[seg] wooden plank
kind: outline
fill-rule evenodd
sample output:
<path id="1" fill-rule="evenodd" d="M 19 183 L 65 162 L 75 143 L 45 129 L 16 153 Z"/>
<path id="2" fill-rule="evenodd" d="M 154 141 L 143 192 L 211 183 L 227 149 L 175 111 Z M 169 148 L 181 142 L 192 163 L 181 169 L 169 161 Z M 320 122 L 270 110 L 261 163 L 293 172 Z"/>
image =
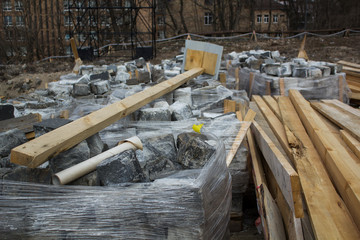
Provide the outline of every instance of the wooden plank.
<path id="1" fill-rule="evenodd" d="M 355 155 L 351 155 L 333 134 L 329 130 L 319 117 L 316 115 L 315 110 L 311 108 L 310 103 L 305 100 L 298 90 L 290 90 L 289 94 L 291 100 L 294 105 L 299 116 L 317 150 L 321 157 L 329 175 L 330 175 L 333 183 L 346 204 L 356 224 L 360 227 L 360 161 Z"/>
<path id="2" fill-rule="evenodd" d="M 78 59 L 79 59 L 78 51 L 77 50 L 75 40 L 76 39 L 72 38 L 70 40 L 72 51 L 74 55 L 75 60 Z"/>
<path id="3" fill-rule="evenodd" d="M 227 99 L 225 99 L 224 102 L 224 113 L 235 112 L 236 112 L 236 101 Z"/>
<path id="4" fill-rule="evenodd" d="M 205 51 L 201 67 L 204 68 L 204 73 L 212 75 L 215 75 L 216 67 L 217 62 L 218 54 L 207 52 Z"/>
<path id="5" fill-rule="evenodd" d="M 239 68 L 238 66 L 235 70 L 235 82 L 236 86 L 235 89 L 238 90 L 239 90 L 239 86 L 240 82 L 239 77 Z"/>
<path id="6" fill-rule="evenodd" d="M 238 120 L 240 121 L 244 121 L 243 120 L 242 116 L 241 111 L 236 111 L 236 115 Z"/>
<path id="7" fill-rule="evenodd" d="M 349 134 L 348 132 L 344 130 L 340 130 L 340 134 L 342 138 L 347 145 L 358 158 L 360 159 L 360 142 Z"/>
<path id="8" fill-rule="evenodd" d="M 342 72 L 346 73 L 347 76 L 350 76 L 348 75 L 353 76 L 358 78 L 360 77 L 360 73 L 355 72 L 349 68 L 347 67 L 343 67 Z"/>
<path id="9" fill-rule="evenodd" d="M 282 123 L 270 109 L 263 99 L 260 96 L 254 95 L 253 98 L 263 115 L 266 119 L 270 127 L 279 141 L 286 154 L 288 157 L 292 157 L 292 152 L 287 144 L 286 133 Z"/>
<path id="10" fill-rule="evenodd" d="M 204 51 L 195 50 L 191 49 L 187 49 L 185 62 L 185 66 L 184 69 L 186 70 L 190 70 L 190 69 L 202 67 L 203 59 L 204 55 Z"/>
<path id="11" fill-rule="evenodd" d="M 101 109 L 54 130 L 31 141 L 12 149 L 11 154 L 11 162 L 22 165 L 34 168 L 63 151 L 67 150 L 113 123 L 135 111 L 150 102 L 174 90 L 191 79 L 202 74 L 203 70 L 202 68 L 195 68 L 168 80 L 160 83 L 141 92 L 135 94 Z"/>
<path id="12" fill-rule="evenodd" d="M 360 87 L 360 79 L 356 78 L 356 80 L 350 80 L 352 79 L 350 75 L 350 79 L 349 76 L 348 77 L 347 75 L 346 80 L 348 84 L 348 85 L 357 86 L 355 87 Z"/>
<path id="13" fill-rule="evenodd" d="M 271 95 L 271 86 L 269 81 L 266 81 L 266 87 L 265 94 L 267 95 Z"/>
<path id="14" fill-rule="evenodd" d="M 334 123 L 340 127 L 345 129 L 350 133 L 358 140 L 360 140 L 360 118 L 353 114 L 341 108 L 339 108 L 335 106 L 328 105 L 324 103 L 318 102 L 311 102 L 311 106 Z"/>
<path id="15" fill-rule="evenodd" d="M 360 69 L 360 64 L 358 64 L 354 63 L 341 60 L 337 62 L 339 64 L 345 66 L 347 66 Z"/>
<path id="16" fill-rule="evenodd" d="M 360 109 L 352 107 L 342 102 L 335 99 L 331 100 L 321 100 L 321 102 L 333 105 L 341 108 L 359 117 L 360 117 Z"/>
<path id="17" fill-rule="evenodd" d="M 265 236 L 265 239 L 281 240 L 285 240 L 286 238 L 285 231 L 284 231 L 282 218 L 279 209 L 266 186 L 266 185 L 262 184 L 260 187 L 260 193 L 262 197 L 262 205 L 265 218 L 268 227 L 267 236 Z"/>
<path id="18" fill-rule="evenodd" d="M 358 235 L 357 228 L 352 219 L 345 205 L 333 186 L 331 181 L 321 162 L 321 159 L 300 120 L 294 107 L 288 97 L 280 97 L 278 101 L 284 124 L 285 124 L 295 137 L 288 142 L 292 149 L 296 166 L 300 179 L 303 192 L 307 205 L 315 235 L 317 239 L 351 239 Z"/>
<path id="19" fill-rule="evenodd" d="M 282 215 L 283 220 L 288 238 L 289 239 L 299 240 L 304 239 L 303 234 L 302 228 L 302 224 L 300 218 L 296 218 L 294 213 L 289 206 L 284 197 L 278 185 L 274 176 L 265 160 L 259 160 L 261 165 L 264 166 L 263 168 L 266 177 L 267 185 L 273 197 L 276 201 Z M 276 146 L 281 150 L 281 145 L 276 143 L 276 138 L 270 128 L 260 110 L 252 103 L 250 103 L 250 108 L 256 110 L 257 114 L 255 118 L 257 122 L 273 141 Z M 263 159 L 263 156 L 256 150 L 256 155 L 258 159 Z M 249 136 L 251 132 L 250 130 L 247 136 L 250 146 Z M 251 151 L 250 147 L 250 154 L 255 155 Z"/>
<path id="20" fill-rule="evenodd" d="M 254 81 L 254 76 L 256 75 L 252 72 L 250 72 L 249 81 L 249 94 L 248 92 L 249 98 L 251 98 Z"/>
<path id="21" fill-rule="evenodd" d="M 356 100 L 360 100 L 360 93 L 350 92 L 349 94 L 349 98 L 352 99 Z"/>
<path id="22" fill-rule="evenodd" d="M 251 122 L 243 122 L 241 125 L 241 127 L 235 139 L 229 152 L 226 157 L 226 163 L 228 167 L 231 163 L 238 149 L 242 142 L 245 137 L 248 130 L 250 128 Z"/>
<path id="23" fill-rule="evenodd" d="M 344 82 L 344 77 L 341 75 L 338 76 L 339 86 L 339 96 L 338 100 L 343 102 L 344 101 L 343 98 L 343 92 L 344 88 L 343 90 L 344 86 L 343 88 Z"/>
<path id="24" fill-rule="evenodd" d="M 223 86 L 226 87 L 226 73 L 224 72 L 220 72 L 219 75 L 220 81 Z"/>
<path id="25" fill-rule="evenodd" d="M 348 82 L 348 86 L 351 91 L 356 93 L 360 92 L 360 86 L 355 86 L 349 83 Z"/>
<path id="26" fill-rule="evenodd" d="M 285 96 L 285 89 L 284 78 L 280 78 L 279 81 L 280 95 L 281 96 Z"/>
<path id="27" fill-rule="evenodd" d="M 343 66 L 342 70 L 345 72 L 347 72 L 354 75 L 354 76 L 358 76 L 356 75 L 360 74 L 360 68 L 356 68 L 347 66 Z"/>
<path id="28" fill-rule="evenodd" d="M 32 132 L 33 130 L 33 124 L 42 121 L 42 117 L 40 114 L 36 113 L 37 114 L 29 114 L 25 116 L 0 121 L 0 132 L 3 132 L 12 129 L 16 128 L 26 133 L 28 132 Z"/>
<path id="29" fill-rule="evenodd" d="M 275 99 L 271 96 L 263 96 L 263 99 L 269 107 L 278 118 L 280 120 L 281 120 L 281 116 L 280 111 L 278 105 L 278 104 Z"/>
<path id="30" fill-rule="evenodd" d="M 286 200 L 290 207 L 295 213 L 296 217 L 303 217 L 303 210 L 301 196 L 301 189 L 300 185 L 299 176 L 290 164 L 276 147 L 270 139 L 256 122 L 255 120 L 251 128 L 252 132 L 253 132 L 259 147 L 263 154 L 270 168 L 273 173 L 282 192 Z"/>

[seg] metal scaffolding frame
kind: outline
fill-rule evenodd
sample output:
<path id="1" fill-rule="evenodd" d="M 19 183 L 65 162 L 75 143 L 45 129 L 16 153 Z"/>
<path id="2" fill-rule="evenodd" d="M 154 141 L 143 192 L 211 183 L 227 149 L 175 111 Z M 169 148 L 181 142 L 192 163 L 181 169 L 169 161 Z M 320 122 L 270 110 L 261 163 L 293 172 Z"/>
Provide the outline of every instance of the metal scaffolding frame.
<path id="1" fill-rule="evenodd" d="M 117 57 L 130 58 L 134 59 L 142 56 L 149 59 L 156 56 L 156 38 L 155 15 L 156 1 L 150 0 L 64 0 L 64 21 L 68 28 L 67 36 L 75 38 L 80 52 L 83 51 L 95 56 Z"/>

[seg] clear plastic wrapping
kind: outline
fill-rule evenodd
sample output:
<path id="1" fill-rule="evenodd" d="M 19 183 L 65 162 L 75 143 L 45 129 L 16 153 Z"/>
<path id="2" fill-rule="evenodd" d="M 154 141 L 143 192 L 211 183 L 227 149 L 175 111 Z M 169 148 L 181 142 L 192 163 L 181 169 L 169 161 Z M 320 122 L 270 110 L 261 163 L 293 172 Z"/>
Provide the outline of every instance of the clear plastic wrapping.
<path id="1" fill-rule="evenodd" d="M 309 100 L 328 99 L 332 99 L 334 98 L 339 99 L 340 92 L 342 92 L 343 96 L 342 98 L 344 102 L 348 102 L 348 97 L 349 89 L 346 82 L 345 73 L 337 73 L 337 74 L 319 78 L 307 78 L 285 77 L 283 78 L 284 82 L 284 92 L 287 96 L 289 89 L 295 89 L 300 91 L 305 98 Z M 240 81 L 239 88 L 250 92 L 249 86 L 250 72 L 254 72 L 254 75 L 251 93 L 253 95 L 267 95 L 267 82 L 269 82 L 271 90 L 271 95 L 280 95 L 280 78 L 278 77 L 270 76 L 255 70 L 251 70 L 247 68 L 242 68 L 239 72 L 239 77 Z M 342 76 L 342 84 L 339 84 L 339 77 Z M 342 87 L 342 91 L 338 90 Z"/>
<path id="2" fill-rule="evenodd" d="M 231 201 L 231 177 L 225 164 L 225 148 L 221 140 L 209 135 L 216 143 L 216 151 L 202 169 L 185 170 L 173 175 L 148 183 L 126 184 L 116 187 L 53 186 L 0 180 L 1 193 L 0 198 L 0 234 L 3 239 L 108 239 L 112 238 L 121 239 L 222 239 L 226 231 L 230 213 Z"/>

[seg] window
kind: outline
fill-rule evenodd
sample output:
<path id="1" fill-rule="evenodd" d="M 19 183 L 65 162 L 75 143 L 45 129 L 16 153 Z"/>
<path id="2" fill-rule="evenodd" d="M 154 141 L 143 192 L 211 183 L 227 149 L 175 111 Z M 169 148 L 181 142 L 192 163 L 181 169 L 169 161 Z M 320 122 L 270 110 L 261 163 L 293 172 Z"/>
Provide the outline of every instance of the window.
<path id="1" fill-rule="evenodd" d="M 261 23 L 262 21 L 262 15 L 257 15 L 257 23 Z"/>
<path id="2" fill-rule="evenodd" d="M 25 40 L 25 36 L 24 32 L 21 32 L 17 33 L 17 40 L 20 41 L 24 41 Z"/>
<path id="3" fill-rule="evenodd" d="M 269 15 L 264 15 L 264 23 L 269 23 Z"/>
<path id="4" fill-rule="evenodd" d="M 69 8 L 72 6 L 73 2 L 72 1 L 64 0 L 63 5 L 64 11 L 69 11 Z"/>
<path id="5" fill-rule="evenodd" d="M 89 3 L 89 7 L 96 7 L 96 1 L 94 0 L 90 0 Z"/>
<path id="6" fill-rule="evenodd" d="M 12 26 L 13 25 L 12 20 L 12 16 L 5 16 L 4 19 L 4 25 L 7 26 Z"/>
<path id="7" fill-rule="evenodd" d="M 96 40 L 98 40 L 97 32 L 96 31 L 92 31 L 90 32 L 91 38 L 92 38 Z"/>
<path id="8" fill-rule="evenodd" d="M 160 39 L 164 39 L 165 37 L 165 32 L 163 31 L 158 31 L 158 38 Z"/>
<path id="9" fill-rule="evenodd" d="M 71 46 L 67 46 L 65 49 L 66 56 L 67 55 L 72 55 L 72 53 Z"/>
<path id="10" fill-rule="evenodd" d="M 70 33 L 66 33 L 65 36 L 65 40 L 70 40 Z"/>
<path id="11" fill-rule="evenodd" d="M 128 0 L 126 0 L 125 3 L 125 7 L 129 8 L 130 6 L 131 8 L 131 2 Z"/>
<path id="12" fill-rule="evenodd" d="M 72 24 L 72 22 L 70 16 L 64 16 L 64 26 L 71 26 Z"/>
<path id="13" fill-rule="evenodd" d="M 5 32 L 6 36 L 5 35 L 6 39 L 7 40 L 12 40 L 13 39 L 13 35 L 12 31 L 7 31 Z"/>
<path id="14" fill-rule="evenodd" d="M 23 11 L 23 2 L 21 1 L 16 1 L 15 4 L 15 10 L 18 11 Z"/>
<path id="15" fill-rule="evenodd" d="M 7 0 L 9 1 L 4 1 L 3 6 L 3 10 L 6 11 L 11 11 L 12 9 L 11 1 Z"/>
<path id="16" fill-rule="evenodd" d="M 278 23 L 278 15 L 273 15 L 273 23 Z"/>
<path id="17" fill-rule="evenodd" d="M 89 16 L 89 20 L 87 21 L 89 21 L 89 25 L 92 26 L 96 26 L 97 24 L 96 17 L 94 16 Z"/>
<path id="18" fill-rule="evenodd" d="M 24 20 L 23 16 L 16 16 L 16 25 L 19 26 L 24 26 L 25 24 L 24 25 Z"/>
<path id="19" fill-rule="evenodd" d="M 101 25 L 104 26 L 109 26 L 110 24 L 109 25 L 110 22 L 107 16 L 106 15 L 102 15 L 101 18 Z"/>
<path id="20" fill-rule="evenodd" d="M 164 20 L 164 16 L 158 16 L 157 19 L 157 24 L 160 25 L 164 25 L 165 21 Z"/>
<path id="21" fill-rule="evenodd" d="M 204 18 L 204 24 L 207 25 L 211 25 L 213 21 L 213 17 L 212 13 L 207 13 L 209 12 L 205 13 Z"/>

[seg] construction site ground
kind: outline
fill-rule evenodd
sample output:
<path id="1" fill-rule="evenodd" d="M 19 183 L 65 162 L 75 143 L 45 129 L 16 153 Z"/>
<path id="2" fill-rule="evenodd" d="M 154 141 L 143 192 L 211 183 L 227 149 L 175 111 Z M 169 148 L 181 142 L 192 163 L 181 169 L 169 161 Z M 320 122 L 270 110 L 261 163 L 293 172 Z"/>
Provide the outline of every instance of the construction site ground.
<path id="1" fill-rule="evenodd" d="M 36 89 L 45 87 L 47 82 L 56 81 L 60 76 L 71 72 L 74 65 L 72 58 L 57 59 L 28 63 L 0 65 L 0 96 L 7 98 L 15 98 L 33 91 Z M 305 49 L 310 60 L 323 61 L 336 63 L 337 61 L 342 60 L 360 64 L 360 36 L 353 36 L 347 37 L 328 37 L 324 38 L 316 37 L 308 37 L 306 41 Z M 273 51 L 278 50 L 282 55 L 292 59 L 297 56 L 301 44 L 302 38 L 283 39 L 273 40 L 265 40 L 261 39 L 256 42 L 245 38 L 231 40 L 212 40 L 211 42 L 224 46 L 224 54 L 234 51 L 238 52 L 256 49 L 270 50 Z M 164 59 L 170 59 L 182 53 L 180 51 L 184 44 L 184 39 L 178 39 L 157 43 L 157 56 L 149 62 L 155 64 L 159 63 Z M 104 58 L 97 58 L 92 62 L 85 62 L 85 64 L 104 64 L 117 63 L 121 61 L 126 61 L 126 59 L 108 57 Z"/>

